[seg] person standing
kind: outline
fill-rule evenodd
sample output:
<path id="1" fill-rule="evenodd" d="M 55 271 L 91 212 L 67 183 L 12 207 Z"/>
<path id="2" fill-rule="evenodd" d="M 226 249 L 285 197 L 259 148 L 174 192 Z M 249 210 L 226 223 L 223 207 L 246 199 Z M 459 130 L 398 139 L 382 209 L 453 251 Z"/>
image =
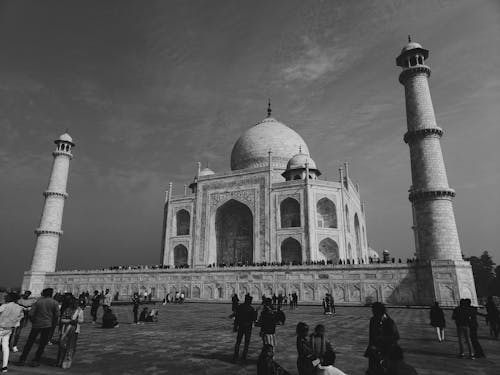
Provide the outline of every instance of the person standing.
<path id="1" fill-rule="evenodd" d="M 474 352 L 476 358 L 482 358 L 486 357 L 482 348 L 479 342 L 477 332 L 478 328 L 477 315 L 479 314 L 476 307 L 471 305 L 471 299 L 466 299 L 466 305 L 470 312 L 470 319 L 469 323 L 470 327 L 470 337 Z M 482 315 L 486 316 L 483 313 Z"/>
<path id="2" fill-rule="evenodd" d="M 498 309 L 496 306 L 492 296 L 488 296 L 486 305 L 487 317 L 488 323 L 490 328 L 490 332 L 494 337 L 498 339 L 500 330 L 500 314 Z"/>
<path id="3" fill-rule="evenodd" d="M 31 308 L 35 300 L 30 298 L 32 292 L 28 290 L 23 293 L 23 294 L 17 302 L 23 309 L 23 317 L 19 323 L 17 327 L 14 328 L 12 333 L 10 337 L 10 347 L 12 352 L 19 352 L 17 347 L 21 332 L 27 324 L 29 320 L 28 315 Z"/>
<path id="4" fill-rule="evenodd" d="M 61 315 L 61 330 L 59 340 L 59 347 L 57 363 L 59 367 L 65 368 L 70 368 L 75 354 L 78 336 L 80 332 L 80 326 L 84 320 L 84 314 L 85 302 L 72 297 L 67 306 L 63 311 Z"/>
<path id="5" fill-rule="evenodd" d="M 267 298 L 264 303 L 264 306 L 258 321 L 256 325 L 257 325 L 261 328 L 260 333 L 263 343 L 263 345 L 271 345 L 275 349 L 277 345 L 275 331 L 276 333 L 276 326 L 278 322 L 277 315 L 273 309 L 272 304 L 272 298 Z"/>
<path id="6" fill-rule="evenodd" d="M 111 308 L 112 300 L 112 296 L 109 289 L 106 289 L 103 298 L 103 309 L 106 310 L 106 308 Z"/>
<path id="7" fill-rule="evenodd" d="M 297 367 L 299 375 L 314 375 L 316 371 L 316 366 L 321 362 L 315 355 L 310 343 L 308 339 L 309 328 L 307 324 L 303 322 L 299 322 L 296 327 L 297 341 L 296 343 L 298 355 L 297 362 Z"/>
<path id="8" fill-rule="evenodd" d="M 53 331 L 57 325 L 59 314 L 59 304 L 52 298 L 53 294 L 53 288 L 47 288 L 42 291 L 41 296 L 32 306 L 29 316 L 32 323 L 32 328 L 19 360 L 18 365 L 23 366 L 34 343 L 36 338 L 40 335 L 40 341 L 34 359 L 31 364 L 34 367 L 38 367 L 41 357 Z"/>
<path id="9" fill-rule="evenodd" d="M 22 307 L 17 302 L 19 299 L 19 295 L 14 292 L 9 292 L 6 297 L 4 304 L 0 305 L 0 338 L 3 356 L 1 372 L 7 372 L 10 351 L 9 340 L 14 327 L 18 326 L 24 315 Z"/>
<path id="10" fill-rule="evenodd" d="M 369 359 L 367 375 L 378 375 L 384 373 L 383 363 L 386 361 L 388 353 L 397 343 L 400 338 L 396 323 L 387 315 L 385 305 L 379 302 L 372 303 L 372 317 L 369 324 L 369 343 L 364 355 Z"/>
<path id="11" fill-rule="evenodd" d="M 236 311 L 235 322 L 234 327 L 237 331 L 237 337 L 235 346 L 234 350 L 233 361 L 237 361 L 239 354 L 239 350 L 240 346 L 243 336 L 245 337 L 244 342 L 244 347 L 241 359 L 246 362 L 246 360 L 252 331 L 252 327 L 257 318 L 257 313 L 255 309 L 251 306 L 252 301 L 252 297 L 249 295 L 245 295 L 245 299 L 243 304 L 239 305 Z"/>
<path id="12" fill-rule="evenodd" d="M 139 292 L 135 292 L 132 298 L 133 308 L 134 324 L 139 324 L 138 319 L 138 312 L 140 304 L 140 297 L 138 293 Z"/>
<path id="13" fill-rule="evenodd" d="M 97 320 L 97 315 L 101 300 L 101 297 L 98 291 L 96 290 L 95 289 L 94 294 L 91 299 L 91 311 L 90 311 L 92 318 L 92 324 L 95 324 Z"/>
<path id="14" fill-rule="evenodd" d="M 294 309 L 297 309 L 298 305 L 298 296 L 296 292 L 293 292 L 292 295 Z"/>
<path id="15" fill-rule="evenodd" d="M 461 299 L 459 305 L 454 310 L 452 315 L 452 319 L 455 320 L 456 327 L 459 347 L 459 353 L 458 357 L 461 358 L 465 357 L 463 343 L 464 338 L 469 351 L 469 359 L 475 359 L 474 351 L 473 351 L 470 333 L 471 310 L 467 306 L 466 299 Z"/>
<path id="16" fill-rule="evenodd" d="M 437 334 L 439 343 L 440 341 L 441 343 L 444 339 L 445 319 L 444 313 L 438 302 L 435 302 L 433 306 L 431 307 L 430 312 L 430 322 L 431 326 L 435 327 Z"/>
<path id="17" fill-rule="evenodd" d="M 334 315 L 336 314 L 335 303 L 334 298 L 332 294 L 329 294 L 330 306 L 330 310 L 333 314 Z"/>

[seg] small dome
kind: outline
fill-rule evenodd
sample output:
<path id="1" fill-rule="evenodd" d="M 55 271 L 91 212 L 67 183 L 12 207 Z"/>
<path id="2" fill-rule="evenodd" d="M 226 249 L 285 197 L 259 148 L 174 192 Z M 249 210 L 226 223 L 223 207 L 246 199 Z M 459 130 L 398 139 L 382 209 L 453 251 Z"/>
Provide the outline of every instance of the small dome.
<path id="1" fill-rule="evenodd" d="M 308 168 L 313 170 L 317 169 L 316 165 L 313 159 L 309 156 L 302 153 L 299 153 L 291 158 L 288 162 L 287 166 L 287 170 L 301 169 L 305 169 L 306 167 L 306 162 Z"/>
<path id="2" fill-rule="evenodd" d="M 60 134 L 59 139 L 60 141 L 73 142 L 72 137 L 67 133 L 65 133 L 61 135 Z"/>
<path id="3" fill-rule="evenodd" d="M 422 49 L 422 47 L 419 43 L 413 42 L 409 42 L 402 48 L 401 53 L 402 54 L 406 52 L 407 51 L 414 49 Z"/>
<path id="4" fill-rule="evenodd" d="M 379 259 L 380 257 L 376 250 L 372 249 L 374 248 L 368 247 L 368 257 L 372 258 L 373 259 Z"/>
<path id="5" fill-rule="evenodd" d="M 303 154 L 309 156 L 309 151 L 305 142 L 299 134 L 284 124 L 269 116 L 261 122 L 247 130 L 237 141 L 232 149 L 231 158 L 231 169 L 234 170 L 267 166 L 269 158 L 268 152 L 272 151 L 273 164 L 275 168 L 284 170 L 288 161 L 301 149 Z"/>
<path id="6" fill-rule="evenodd" d="M 200 177 L 212 175 L 216 174 L 213 172 L 215 171 L 213 171 L 207 167 L 208 168 L 204 168 L 202 171 L 201 170 L 199 175 Z"/>

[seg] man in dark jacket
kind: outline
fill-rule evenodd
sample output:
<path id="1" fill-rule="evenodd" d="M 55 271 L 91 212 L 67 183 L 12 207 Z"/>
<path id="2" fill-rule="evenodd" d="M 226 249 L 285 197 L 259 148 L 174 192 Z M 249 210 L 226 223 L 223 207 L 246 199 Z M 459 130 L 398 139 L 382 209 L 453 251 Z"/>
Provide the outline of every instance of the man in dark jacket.
<path id="1" fill-rule="evenodd" d="M 369 358 L 369 366 L 366 373 L 370 375 L 376 375 L 384 373 L 383 365 L 387 358 L 388 354 L 397 343 L 400 337 L 395 323 L 387 314 L 384 304 L 375 301 L 372 306 L 372 310 L 373 316 L 370 320 L 369 329 L 369 343 L 364 356 Z"/>
<path id="2" fill-rule="evenodd" d="M 52 298 L 53 294 L 53 288 L 47 288 L 42 291 L 41 296 L 33 305 L 29 313 L 29 316 L 32 323 L 32 328 L 19 360 L 18 365 L 23 366 L 32 347 L 38 335 L 40 335 L 40 342 L 33 361 L 31 365 L 35 367 L 39 366 L 40 359 L 53 331 L 57 324 L 59 315 L 59 304 Z"/>
<path id="3" fill-rule="evenodd" d="M 237 361 L 239 354 L 239 349 L 243 336 L 245 336 L 244 347 L 242 355 L 242 360 L 246 361 L 249 345 L 251 337 L 252 328 L 253 324 L 257 318 L 257 313 L 255 309 L 251 306 L 252 301 L 252 297 L 249 295 L 245 295 L 245 300 L 243 304 L 239 305 L 236 311 L 235 320 L 235 327 L 237 330 L 237 337 L 235 346 L 234 351 L 233 361 Z"/>
<path id="4" fill-rule="evenodd" d="M 463 341 L 461 340 L 465 339 L 469 352 L 469 356 L 472 360 L 475 358 L 470 335 L 471 315 L 471 311 L 468 307 L 465 299 L 461 299 L 458 307 L 455 308 L 452 315 L 452 319 L 456 321 L 455 322 L 457 328 L 457 332 L 459 347 L 459 357 L 462 358 L 465 356 L 464 352 Z"/>

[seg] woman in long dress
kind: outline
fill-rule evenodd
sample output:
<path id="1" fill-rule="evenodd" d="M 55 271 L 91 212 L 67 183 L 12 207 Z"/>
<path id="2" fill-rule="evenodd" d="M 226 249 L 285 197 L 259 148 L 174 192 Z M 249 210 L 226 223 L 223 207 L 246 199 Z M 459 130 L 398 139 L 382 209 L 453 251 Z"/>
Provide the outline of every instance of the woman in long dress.
<path id="1" fill-rule="evenodd" d="M 59 342 L 58 365 L 63 368 L 71 368 L 73 358 L 76 351 L 77 339 L 80 332 L 80 326 L 84 319 L 83 308 L 78 303 L 78 299 L 73 298 L 66 309 L 62 312 L 61 319 L 61 333 Z"/>

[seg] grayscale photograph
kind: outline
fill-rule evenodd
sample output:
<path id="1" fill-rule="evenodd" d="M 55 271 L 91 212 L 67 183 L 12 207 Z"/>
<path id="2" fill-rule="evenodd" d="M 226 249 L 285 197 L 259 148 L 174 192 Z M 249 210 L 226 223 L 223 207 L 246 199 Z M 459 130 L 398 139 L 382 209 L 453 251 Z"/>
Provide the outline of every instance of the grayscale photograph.
<path id="1" fill-rule="evenodd" d="M 183 375 L 499 375 L 500 367 L 500 175 L 500 1 L 491 0 L 0 0 L 0 333 L 2 374 Z"/>

